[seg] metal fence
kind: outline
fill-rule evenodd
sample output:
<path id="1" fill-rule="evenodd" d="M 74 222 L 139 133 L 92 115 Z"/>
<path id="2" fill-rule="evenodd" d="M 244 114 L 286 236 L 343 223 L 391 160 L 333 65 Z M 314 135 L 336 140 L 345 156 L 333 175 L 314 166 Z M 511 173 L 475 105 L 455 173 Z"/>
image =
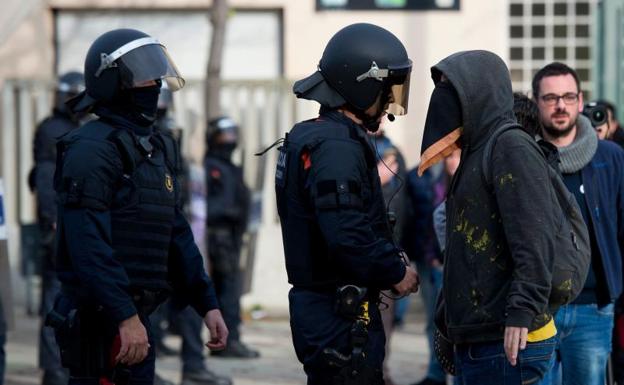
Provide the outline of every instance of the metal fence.
<path id="1" fill-rule="evenodd" d="M 235 160 L 244 166 L 244 176 L 253 193 L 254 200 L 253 205 L 256 216 L 247 249 L 247 265 L 253 264 L 257 243 L 272 244 L 276 242 L 258 242 L 255 235 L 263 233 L 258 230 L 263 226 L 277 226 L 278 222 L 276 210 L 273 180 L 276 151 L 269 151 L 263 157 L 254 156 L 255 153 L 269 146 L 291 128 L 294 122 L 314 116 L 317 110 L 313 103 L 297 102 L 291 90 L 291 82 L 284 80 L 269 81 L 225 81 L 222 85 L 222 112 L 239 122 L 241 143 L 235 155 Z M 35 199 L 28 186 L 27 179 L 33 164 L 32 144 L 37 124 L 50 114 L 53 101 L 53 82 L 44 80 L 31 79 L 27 80 L 6 80 L 1 91 L 0 117 L 2 152 L 1 157 L 1 175 L 4 180 L 6 219 L 9 230 L 9 252 L 13 266 L 21 265 L 22 253 L 20 249 L 20 226 L 35 222 Z M 203 113 L 203 81 L 189 81 L 181 91 L 174 94 L 174 108 L 171 114 L 183 131 L 183 152 L 190 162 L 201 164 L 204 152 L 206 118 Z M 249 270 L 246 287 L 250 288 L 251 274 Z"/>

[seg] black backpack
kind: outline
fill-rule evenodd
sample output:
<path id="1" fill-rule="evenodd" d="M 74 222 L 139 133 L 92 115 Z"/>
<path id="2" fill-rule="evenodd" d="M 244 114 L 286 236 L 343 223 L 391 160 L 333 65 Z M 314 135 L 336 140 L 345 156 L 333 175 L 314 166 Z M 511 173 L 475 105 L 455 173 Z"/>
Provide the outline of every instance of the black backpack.
<path id="1" fill-rule="evenodd" d="M 555 255 L 552 276 L 552 287 L 549 299 L 550 310 L 554 314 L 559 307 L 568 304 L 578 296 L 584 286 L 591 262 L 591 250 L 588 230 L 575 197 L 567 188 L 563 181 L 558 168 L 558 154 L 555 147 L 550 145 L 555 156 L 555 160 L 551 157 L 534 141 L 535 148 L 547 159 L 550 183 L 557 201 L 553 202 L 559 226 L 556 230 L 554 245 Z M 492 153 L 497 140 L 504 132 L 515 129 L 523 129 L 518 123 L 504 125 L 496 130 L 489 139 L 485 148 L 482 163 L 483 174 L 487 187 L 493 192 L 491 164 Z"/>

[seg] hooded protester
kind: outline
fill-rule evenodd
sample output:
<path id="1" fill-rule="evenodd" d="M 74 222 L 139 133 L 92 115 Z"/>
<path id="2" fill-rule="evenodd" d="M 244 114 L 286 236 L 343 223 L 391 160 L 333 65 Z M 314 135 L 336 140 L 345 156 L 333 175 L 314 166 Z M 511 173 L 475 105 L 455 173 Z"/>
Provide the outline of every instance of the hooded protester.
<path id="1" fill-rule="evenodd" d="M 552 206 L 552 191 L 547 183 L 537 183 L 548 178 L 548 166 L 534 139 L 519 127 L 500 134 L 491 154 L 492 185 L 485 183 L 483 166 L 484 151 L 489 138 L 498 128 L 515 123 L 513 108 L 514 101 L 508 69 L 499 57 L 487 51 L 467 51 L 451 55 L 432 68 L 432 77 L 436 85 L 431 98 L 423 139 L 420 172 L 448 156 L 459 147 L 462 151 L 460 165 L 451 182 L 447 198 L 447 232 L 443 288 L 436 321 L 438 328 L 456 346 L 454 363 L 462 384 L 529 384 L 538 381 L 550 365 L 553 356 L 555 328 L 549 308 L 553 256 L 555 216 Z"/>

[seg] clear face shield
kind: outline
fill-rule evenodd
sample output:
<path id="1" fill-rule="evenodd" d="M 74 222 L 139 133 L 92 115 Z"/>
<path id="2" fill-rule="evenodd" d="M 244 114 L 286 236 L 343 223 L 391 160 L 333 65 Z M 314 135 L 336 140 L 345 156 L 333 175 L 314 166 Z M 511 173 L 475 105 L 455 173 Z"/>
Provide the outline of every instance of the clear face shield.
<path id="1" fill-rule="evenodd" d="M 407 114 L 408 108 L 410 79 L 412 66 L 412 62 L 408 59 L 406 64 L 398 66 L 389 65 L 388 68 L 379 68 L 374 60 L 370 68 L 355 79 L 360 82 L 366 79 L 371 78 L 384 83 L 383 90 L 382 102 L 389 102 L 385 111 L 390 114 L 397 115 L 403 115 Z"/>
<path id="2" fill-rule="evenodd" d="M 106 68 L 119 67 L 121 78 L 121 86 L 124 88 L 133 88 L 143 85 L 151 80 L 163 79 L 172 93 L 184 87 L 185 81 L 180 74 L 173 61 L 168 54 L 166 48 L 155 39 L 150 37 L 145 37 L 130 42 L 121 47 L 109 54 L 102 54 L 102 61 L 100 67 L 94 76 L 98 77 Z"/>
<path id="3" fill-rule="evenodd" d="M 410 88 L 411 66 L 411 60 L 409 67 L 398 68 L 394 69 L 389 66 L 389 75 L 387 80 L 390 84 L 390 94 L 389 99 L 390 103 L 386 111 L 391 114 L 396 115 L 406 115 L 408 111 L 409 96 Z"/>

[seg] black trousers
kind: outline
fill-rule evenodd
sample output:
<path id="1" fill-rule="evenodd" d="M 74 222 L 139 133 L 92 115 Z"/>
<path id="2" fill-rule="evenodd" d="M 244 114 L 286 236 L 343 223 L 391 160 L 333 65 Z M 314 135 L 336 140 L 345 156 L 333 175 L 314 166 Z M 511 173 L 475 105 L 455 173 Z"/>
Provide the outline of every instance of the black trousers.
<path id="1" fill-rule="evenodd" d="M 308 378 L 307 385 L 335 385 L 334 378 L 340 373 L 338 368 L 330 366 L 323 353 L 326 348 L 334 349 L 344 355 L 350 355 L 352 349 L 350 332 L 353 322 L 335 314 L 334 308 L 335 302 L 335 294 L 316 292 L 302 289 L 292 288 L 289 294 L 291 329 L 295 350 L 299 361 L 303 364 L 305 372 Z M 374 385 L 383 384 L 383 364 L 385 353 L 385 335 L 378 306 L 370 304 L 369 308 L 370 324 L 368 328 L 368 340 L 364 350 L 366 354 L 365 365 L 375 371 L 375 378 L 368 385 Z"/>

